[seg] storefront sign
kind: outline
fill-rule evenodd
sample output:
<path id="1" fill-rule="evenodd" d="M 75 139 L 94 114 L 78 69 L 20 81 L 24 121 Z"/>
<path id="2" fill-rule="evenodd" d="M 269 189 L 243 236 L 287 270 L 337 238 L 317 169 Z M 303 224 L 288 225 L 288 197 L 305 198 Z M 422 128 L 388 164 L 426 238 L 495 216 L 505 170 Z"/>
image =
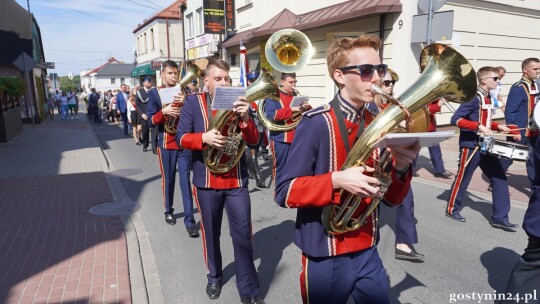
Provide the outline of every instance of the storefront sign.
<path id="1" fill-rule="evenodd" d="M 225 34 L 225 23 L 224 0 L 203 0 L 204 29 L 204 32 L 208 34 Z"/>
<path id="2" fill-rule="evenodd" d="M 235 19 L 234 4 L 234 0 L 225 0 L 225 22 L 226 32 L 229 33 L 234 31 L 235 29 Z"/>

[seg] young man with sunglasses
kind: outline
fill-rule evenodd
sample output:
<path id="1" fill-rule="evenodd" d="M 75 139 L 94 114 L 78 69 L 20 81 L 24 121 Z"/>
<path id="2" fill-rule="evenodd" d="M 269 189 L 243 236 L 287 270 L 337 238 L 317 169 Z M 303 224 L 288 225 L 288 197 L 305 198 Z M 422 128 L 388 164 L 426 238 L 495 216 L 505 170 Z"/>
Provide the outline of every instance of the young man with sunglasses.
<path id="1" fill-rule="evenodd" d="M 460 215 L 461 206 L 468 186 L 477 167 L 481 168 L 482 172 L 489 178 L 493 186 L 492 196 L 493 204 L 492 227 L 502 229 L 506 231 L 513 231 L 519 226 L 509 222 L 508 216 L 510 208 L 509 188 L 507 178 L 498 156 L 480 150 L 481 140 L 479 133 L 483 136 L 483 142 L 493 134 L 493 130 L 508 132 L 509 128 L 492 121 L 493 104 L 489 91 L 497 86 L 497 70 L 492 67 L 482 67 L 477 71 L 478 89 L 476 96 L 470 101 L 462 103 L 451 118 L 451 123 L 460 128 L 459 146 L 460 146 L 459 166 L 450 193 L 450 197 L 447 204 L 445 215 L 455 221 L 464 223 L 466 219 Z"/>
<path id="2" fill-rule="evenodd" d="M 302 251 L 302 270 L 300 275 L 301 295 L 304 303 L 345 303 L 351 295 L 357 303 L 390 303 L 388 278 L 377 251 L 378 233 L 378 210 L 372 213 L 365 224 L 356 230 L 339 234 L 325 230 L 321 218 L 323 208 L 340 203 L 340 191 L 344 190 L 364 198 L 363 204 L 375 197 L 382 195 L 379 180 L 371 175 L 375 169 L 367 165 L 340 170 L 349 152 L 366 126 L 370 124 L 374 117 L 369 111 L 364 111 L 367 104 L 373 102 L 372 86 L 385 76 L 387 67 L 380 63 L 379 51 L 381 40 L 375 35 L 362 35 L 356 38 L 337 38 L 327 50 L 328 71 L 339 91 L 330 103 L 305 113 L 297 129 L 284 170 L 277 180 L 276 200 L 281 207 L 298 208 L 295 232 L 295 243 Z M 408 147 L 390 147 L 393 161 L 391 171 L 392 183 L 383 198 L 390 204 L 399 206 L 408 191 L 412 174 L 410 166 L 420 148 L 419 143 Z M 375 149 L 372 154 L 376 157 L 381 150 Z"/>
<path id="3" fill-rule="evenodd" d="M 539 95 L 540 89 L 535 82 L 539 75 L 540 71 L 540 60 L 537 58 L 528 58 L 523 61 L 521 66 L 523 74 L 521 79 L 517 82 L 513 84 L 510 90 L 505 108 L 505 117 L 507 126 L 511 129 L 520 129 L 511 132 L 517 136 L 507 139 L 522 145 L 526 145 L 533 151 L 539 133 L 539 127 L 535 122 L 533 116 L 536 100 Z M 531 184 L 535 177 L 534 164 L 530 156 L 526 162 L 527 174 Z M 501 158 L 501 162 L 506 172 L 513 162 L 511 158 Z"/>

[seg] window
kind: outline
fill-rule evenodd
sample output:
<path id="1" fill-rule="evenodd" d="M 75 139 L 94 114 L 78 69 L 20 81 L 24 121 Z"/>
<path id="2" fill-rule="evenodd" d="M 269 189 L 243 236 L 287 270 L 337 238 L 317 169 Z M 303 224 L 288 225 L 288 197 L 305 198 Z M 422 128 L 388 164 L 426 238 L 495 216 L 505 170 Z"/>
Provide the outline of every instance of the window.
<path id="1" fill-rule="evenodd" d="M 200 8 L 196 10 L 196 12 L 195 29 L 196 29 L 195 33 L 196 35 L 200 35 L 204 33 L 204 21 L 202 8 Z"/>
<path id="2" fill-rule="evenodd" d="M 125 80 L 125 78 L 120 78 L 120 84 L 124 84 Z"/>
<path id="3" fill-rule="evenodd" d="M 145 54 L 149 51 L 148 50 L 147 36 L 145 32 L 143 35 L 143 50 Z"/>
<path id="4" fill-rule="evenodd" d="M 110 81 L 111 81 L 111 85 L 115 84 L 116 83 L 116 79 L 115 78 L 111 78 Z"/>
<path id="5" fill-rule="evenodd" d="M 137 54 L 139 55 L 141 54 L 140 41 L 139 37 L 137 37 L 136 46 Z"/>
<path id="6" fill-rule="evenodd" d="M 187 39 L 188 38 L 192 38 L 194 37 L 193 28 L 193 14 L 191 13 L 186 16 L 187 25 L 186 34 Z"/>
<path id="7" fill-rule="evenodd" d="M 155 40 L 154 33 L 154 29 L 151 29 L 150 34 L 150 46 L 151 50 L 154 50 L 155 49 L 154 38 Z"/>

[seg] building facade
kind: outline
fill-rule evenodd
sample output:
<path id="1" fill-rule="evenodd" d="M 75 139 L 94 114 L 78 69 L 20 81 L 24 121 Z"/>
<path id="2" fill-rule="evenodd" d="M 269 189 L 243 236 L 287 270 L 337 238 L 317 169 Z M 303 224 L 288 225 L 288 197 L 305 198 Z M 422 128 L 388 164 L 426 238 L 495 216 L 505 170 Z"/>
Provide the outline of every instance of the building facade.
<path id="1" fill-rule="evenodd" d="M 178 62 L 184 61 L 184 44 L 183 40 L 180 6 L 185 0 L 178 0 L 163 10 L 146 19 L 135 28 L 133 32 L 135 37 L 136 57 L 136 66 L 132 71 L 131 76 L 141 81 L 144 76 L 149 76 L 153 78 L 153 84 L 161 85 L 160 69 L 162 61 L 171 60 Z"/>
<path id="2" fill-rule="evenodd" d="M 334 38 L 346 36 L 354 37 L 362 33 L 370 33 L 380 36 L 384 43 L 380 53 L 383 60 L 399 74 L 400 79 L 395 89 L 398 96 L 408 88 L 419 76 L 419 55 L 425 43 L 413 42 L 412 35 L 421 29 L 412 27 L 414 16 L 422 14 L 416 1 L 383 0 L 375 1 L 358 0 L 340 1 L 298 1 L 294 2 L 282 0 L 267 1 L 259 0 L 235 0 L 236 26 L 237 33 L 223 42 L 223 58 L 233 64 L 231 75 L 237 84 L 239 74 L 238 59 L 240 41 L 247 47 L 250 70 L 265 65 L 264 45 L 272 33 L 284 28 L 292 28 L 300 30 L 308 36 L 313 46 L 312 57 L 307 66 L 297 72 L 298 87 L 302 94 L 310 96 L 310 103 L 317 105 L 329 101 L 336 92 L 336 88 L 330 79 L 326 65 L 326 49 Z M 437 42 L 451 45 L 468 59 L 476 70 L 484 65 L 503 66 L 508 70 L 506 76 L 503 80 L 503 99 L 505 99 L 511 85 L 521 77 L 521 61 L 528 57 L 539 57 L 540 43 L 537 38 L 540 34 L 533 30 L 540 27 L 540 2 L 532 0 L 448 0 L 436 13 L 453 11 L 453 25 L 450 29 L 451 37 L 439 37 Z M 443 113 L 438 118 L 438 124 L 448 124 L 451 116 L 450 109 L 443 109 Z M 279 76 L 279 72 L 274 71 L 274 76 Z M 496 117 L 502 117 L 500 110 Z"/>

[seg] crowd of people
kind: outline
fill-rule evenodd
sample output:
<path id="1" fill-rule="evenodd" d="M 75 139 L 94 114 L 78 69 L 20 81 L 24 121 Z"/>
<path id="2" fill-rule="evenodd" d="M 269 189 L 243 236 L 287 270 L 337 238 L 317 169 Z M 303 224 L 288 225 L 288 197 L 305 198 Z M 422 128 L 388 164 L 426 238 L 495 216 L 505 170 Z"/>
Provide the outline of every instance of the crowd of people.
<path id="1" fill-rule="evenodd" d="M 397 72 L 382 63 L 378 53 L 382 41 L 374 35 L 365 34 L 355 38 L 339 38 L 334 40 L 327 50 L 326 60 L 330 76 L 339 91 L 328 104 L 313 109 L 306 101 L 293 106 L 293 99 L 298 95 L 296 73 L 282 73 L 279 82 L 279 97 L 264 99 L 264 116 L 282 129 L 270 130 L 257 117 L 257 110 L 263 103 L 240 96 L 231 106 L 238 119 L 228 131 L 210 129 L 210 124 L 220 112 L 212 108 L 215 88 L 231 84 L 229 63 L 219 59 L 210 60 L 204 71 L 203 88 L 199 88 L 196 81 L 187 83 L 171 100 L 162 100 L 161 90 L 179 87 L 179 66 L 173 61 L 165 61 L 162 66 L 162 86 L 154 88 L 151 77 L 144 77 L 141 87 L 130 88 L 123 84 L 117 91 L 97 92 L 93 88 L 87 97 L 88 115 L 97 125 L 104 119 L 121 126 L 121 130 L 146 152 L 149 146 L 158 157 L 162 181 L 164 219 L 167 224 L 176 225 L 174 198 L 177 171 L 184 214 L 184 226 L 189 237 L 197 238 L 202 234 L 205 264 L 208 270 L 206 292 L 210 299 L 218 299 L 221 293 L 223 274 L 220 241 L 223 212 L 228 216 L 235 259 L 236 285 L 242 303 L 265 303 L 260 294 L 259 278 L 253 260 L 250 194 L 247 187 L 250 177 L 259 188 L 267 187 L 262 179 L 257 159 L 260 154 L 265 161 L 269 159 L 267 145 L 271 151 L 275 201 L 279 206 L 296 209 L 295 242 L 301 251 L 300 295 L 304 303 L 345 303 L 350 296 L 357 303 L 390 303 L 388 276 L 377 251 L 379 213 L 377 208 L 359 228 L 343 231 L 332 230 L 322 219 L 325 208 L 340 204 L 348 193 L 368 203 L 383 196 L 385 204 L 396 207 L 395 259 L 415 261 L 427 258 L 414 247 L 418 242 L 411 181 L 416 175 L 416 161 L 421 147 L 419 143 L 387 147 L 391 157 L 387 172 L 391 182 L 385 192 L 383 182 L 374 176 L 373 162 L 341 170 L 351 149 L 376 117 L 392 104 L 394 89 L 399 80 Z M 540 200 L 537 193 L 540 182 L 539 166 L 540 156 L 537 145 L 538 127 L 532 115 L 539 91 L 536 82 L 540 69 L 538 58 L 526 58 L 522 64 L 523 77 L 512 85 L 504 102 L 501 81 L 507 71 L 502 67 L 481 67 L 475 72 L 478 84 L 476 95 L 453 111 L 451 123 L 460 129 L 459 146 L 460 154 L 456 173 L 449 172 L 444 165 L 440 145 L 428 147 L 435 178 L 454 179 L 444 214 L 455 222 L 466 222 L 460 208 L 473 173 L 479 166 L 490 181 L 493 201 L 492 227 L 513 232 L 520 226 L 509 221 L 510 199 L 506 173 L 513 159 L 492 154 L 481 147 L 497 132 L 508 135 L 507 141 L 531 150 L 527 166 L 532 194 L 523 226 L 529 237 L 529 243 L 522 258 L 512 273 L 508 287 L 513 292 L 531 292 L 540 268 Z M 241 157 L 224 172 L 214 171 L 204 155 L 213 149 L 224 151 L 231 143 L 230 130 L 236 130 L 247 146 Z M 51 102 L 61 110 L 62 119 L 77 119 L 77 106 L 71 106 L 74 93 L 56 93 Z M 436 132 L 436 115 L 447 102 L 440 97 L 424 107 L 430 123 L 425 132 Z M 260 71 L 247 73 L 247 86 L 258 79 Z M 506 124 L 492 119 L 496 111 L 504 111 Z M 200 213 L 200 232 L 193 213 L 194 202 Z M 383 151 L 374 148 L 372 158 L 377 162 Z M 378 86 L 385 94 L 372 94 L 372 86 Z M 175 124 L 171 130 L 171 118 Z"/>

